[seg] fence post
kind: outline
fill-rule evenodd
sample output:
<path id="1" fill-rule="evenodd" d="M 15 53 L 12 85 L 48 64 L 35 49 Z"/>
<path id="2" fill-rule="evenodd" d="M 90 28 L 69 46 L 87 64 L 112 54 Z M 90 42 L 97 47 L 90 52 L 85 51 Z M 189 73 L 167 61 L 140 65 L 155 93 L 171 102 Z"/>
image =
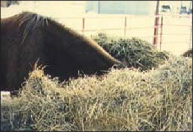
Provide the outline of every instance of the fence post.
<path id="1" fill-rule="evenodd" d="M 163 14 L 161 17 L 161 25 L 160 38 L 160 50 L 161 52 L 162 45 L 162 41 L 163 29 Z"/>
<path id="2" fill-rule="evenodd" d="M 190 32 L 190 41 L 189 48 L 193 47 L 192 46 L 192 27 L 191 25 Z"/>
<path id="3" fill-rule="evenodd" d="M 83 18 L 82 25 L 82 32 L 84 35 L 85 27 L 85 18 Z"/>
<path id="4" fill-rule="evenodd" d="M 160 15 L 159 17 L 159 1 L 157 1 L 156 5 L 155 18 L 156 16 L 155 20 L 154 31 L 154 36 L 153 43 L 156 48 L 157 48 L 158 40 L 158 31 L 159 19 Z"/>
<path id="5" fill-rule="evenodd" d="M 127 17 L 125 17 L 125 21 L 124 28 L 124 37 L 126 37 L 127 24 Z"/>
<path id="6" fill-rule="evenodd" d="M 158 28 L 159 24 L 159 17 L 161 16 L 156 16 L 155 21 L 154 32 L 154 36 L 153 43 L 156 48 L 157 48 L 158 40 L 158 32 L 159 26 Z"/>

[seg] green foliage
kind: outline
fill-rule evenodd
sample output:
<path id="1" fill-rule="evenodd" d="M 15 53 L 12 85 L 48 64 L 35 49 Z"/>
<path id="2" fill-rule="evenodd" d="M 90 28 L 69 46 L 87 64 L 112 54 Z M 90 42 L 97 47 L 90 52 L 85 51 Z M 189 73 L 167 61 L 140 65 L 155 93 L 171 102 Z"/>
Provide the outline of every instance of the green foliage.
<path id="1" fill-rule="evenodd" d="M 153 46 L 153 45 L 147 42 L 137 38 L 128 39 L 118 38 L 113 38 L 101 33 L 100 33 L 96 36 L 92 36 L 92 38 L 108 52 L 114 57 L 119 60 L 126 64 L 129 68 L 130 67 L 138 68 L 143 71 L 146 70 L 150 70 L 150 69 L 158 67 L 159 65 L 164 63 L 169 57 L 169 53 L 165 52 L 158 52 Z"/>

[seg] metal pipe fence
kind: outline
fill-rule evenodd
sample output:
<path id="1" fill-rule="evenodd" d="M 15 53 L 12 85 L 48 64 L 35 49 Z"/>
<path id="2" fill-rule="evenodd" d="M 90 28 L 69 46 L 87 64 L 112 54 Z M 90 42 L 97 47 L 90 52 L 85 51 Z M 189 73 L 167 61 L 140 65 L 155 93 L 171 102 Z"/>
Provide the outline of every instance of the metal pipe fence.
<path id="1" fill-rule="evenodd" d="M 146 16 L 126 16 L 123 15 L 119 16 L 99 16 L 79 17 L 65 17 L 55 18 L 58 20 L 62 19 L 76 21 L 74 20 L 78 20 L 78 19 L 82 21 L 82 29 L 78 30 L 74 29 L 77 31 L 83 33 L 81 34 L 85 34 L 88 32 L 108 31 L 123 31 L 123 37 L 126 37 L 129 31 L 145 30 L 151 29 L 155 29 L 157 30 L 156 32 L 152 32 L 152 35 L 148 35 L 144 34 L 143 36 L 138 36 L 136 37 L 143 38 L 152 38 L 153 41 L 152 42 L 155 46 L 157 49 L 162 50 L 162 44 L 175 43 L 189 43 L 189 47 L 191 47 L 192 39 L 192 25 L 190 24 L 177 24 L 173 23 L 169 24 L 164 21 L 168 19 L 168 18 L 172 19 L 176 18 L 179 22 L 182 19 L 186 19 L 192 23 L 192 18 L 191 16 L 173 15 L 166 15 Z M 112 19 L 123 20 L 122 27 L 115 27 L 99 28 L 101 27 L 93 28 L 87 28 L 88 24 L 87 21 L 92 19 L 97 19 L 95 20 L 103 19 L 104 21 L 110 19 Z M 151 26 L 132 26 L 129 24 L 130 20 L 138 19 L 139 18 L 144 18 L 144 21 L 149 18 L 153 18 L 154 21 L 156 18 L 160 18 L 158 19 L 159 21 L 158 22 Z M 189 41 L 179 41 L 177 38 L 178 36 L 182 37 L 183 36 L 189 36 Z M 175 30 L 181 30 L 178 28 L 184 28 L 182 29 L 189 28 L 190 28 L 189 31 L 188 31 L 184 33 L 177 33 Z M 164 39 L 168 36 L 168 37 L 171 36 L 176 37 L 176 39 L 175 41 L 166 41 L 166 43 Z M 174 30 L 175 33 L 171 33 L 167 31 L 165 31 L 169 28 L 175 28 Z"/>

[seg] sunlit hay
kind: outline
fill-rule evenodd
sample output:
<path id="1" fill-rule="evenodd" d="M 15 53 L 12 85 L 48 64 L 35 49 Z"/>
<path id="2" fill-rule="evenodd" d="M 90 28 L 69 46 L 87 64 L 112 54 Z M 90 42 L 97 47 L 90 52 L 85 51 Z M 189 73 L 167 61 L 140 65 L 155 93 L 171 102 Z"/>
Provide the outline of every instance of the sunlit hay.
<path id="1" fill-rule="evenodd" d="M 88 130 L 93 131 L 97 130 L 110 131 L 119 131 L 123 130 L 132 131 L 192 131 L 192 63 L 191 59 L 185 59 L 182 57 L 171 57 L 165 64 L 156 69 L 151 70 L 148 72 L 141 72 L 137 69 L 128 68 L 119 70 L 113 69 L 107 74 L 102 77 L 93 76 L 89 77 L 87 76 L 70 80 L 67 84 L 63 83 L 63 84 L 58 83 L 57 78 L 52 79 L 48 76 L 44 76 L 42 69 L 35 69 L 30 75 L 20 94 L 21 96 L 13 99 L 10 103 L 2 103 L 1 108 L 1 130 L 22 130 L 55 131 L 81 131 Z"/>

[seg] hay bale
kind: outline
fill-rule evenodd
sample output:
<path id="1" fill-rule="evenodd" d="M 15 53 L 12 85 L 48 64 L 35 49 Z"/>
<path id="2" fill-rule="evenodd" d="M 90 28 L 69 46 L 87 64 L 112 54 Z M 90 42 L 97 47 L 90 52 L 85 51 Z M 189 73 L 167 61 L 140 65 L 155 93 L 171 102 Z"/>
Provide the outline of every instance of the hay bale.
<path id="1" fill-rule="evenodd" d="M 45 76 L 43 71 L 41 69 L 37 69 L 31 73 L 29 78 L 26 82 L 20 94 L 20 97 L 14 98 L 10 104 L 1 104 L 1 130 L 21 130 L 54 131 L 82 131 L 86 130 L 95 131 L 115 131 L 113 130 L 122 131 L 186 131 L 192 131 L 192 59 L 177 58 L 175 57 L 171 59 L 157 69 L 151 70 L 148 72 L 141 72 L 136 69 L 131 69 L 127 68 L 118 70 L 113 69 L 103 77 L 99 78 L 95 76 L 89 77 L 84 77 L 69 81 L 68 84 L 62 84 L 58 82 L 57 78 L 52 79 L 48 76 Z"/>
<path id="2" fill-rule="evenodd" d="M 91 37 L 99 44 L 108 52 L 114 57 L 124 63 L 127 67 L 131 67 L 138 68 L 143 71 L 149 70 L 153 68 L 155 68 L 162 64 L 169 58 L 170 54 L 167 52 L 166 51 L 160 52 L 155 49 L 153 45 L 148 42 L 145 41 L 138 38 L 125 38 L 115 37 L 111 37 L 105 34 L 101 33 L 97 34 L 99 35 L 93 36 Z"/>

